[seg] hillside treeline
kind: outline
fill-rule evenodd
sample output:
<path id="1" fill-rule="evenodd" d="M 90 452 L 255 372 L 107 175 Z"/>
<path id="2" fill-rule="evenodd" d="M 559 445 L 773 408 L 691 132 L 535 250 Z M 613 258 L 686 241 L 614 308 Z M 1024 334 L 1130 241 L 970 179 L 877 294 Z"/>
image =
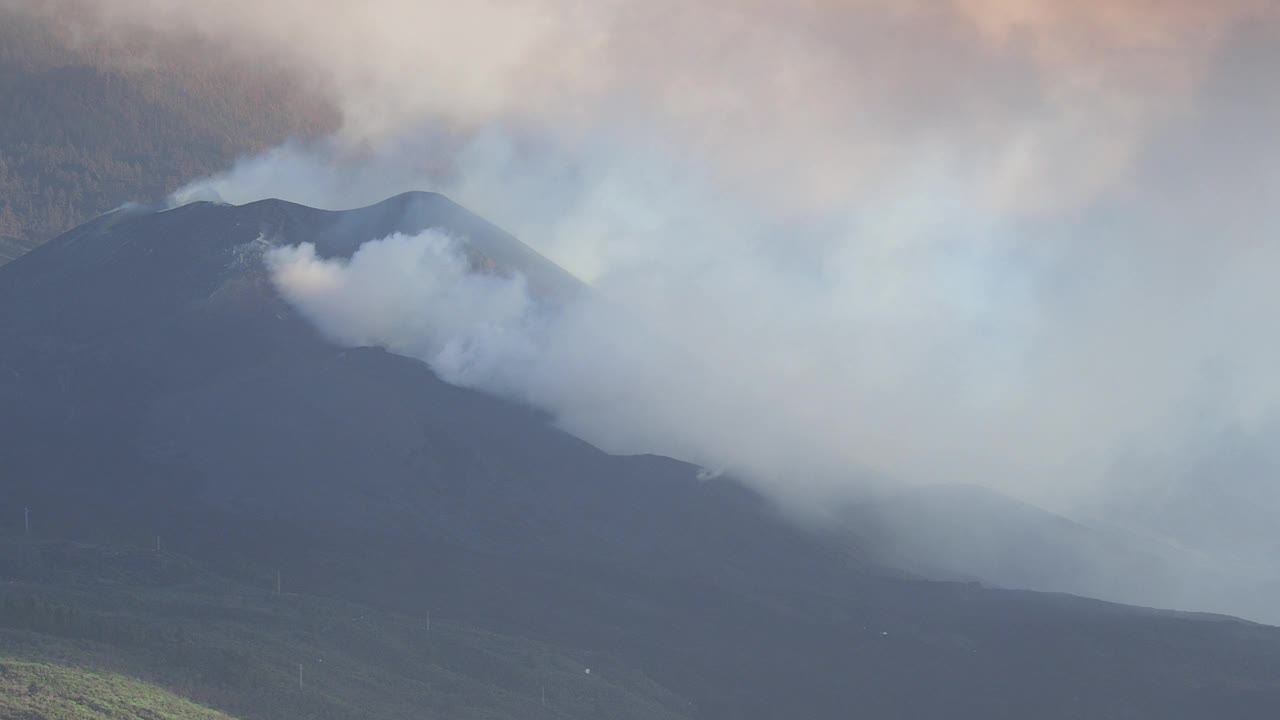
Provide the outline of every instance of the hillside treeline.
<path id="1" fill-rule="evenodd" d="M 291 78 L 270 69 L 222 57 L 197 44 L 181 47 L 153 38 L 98 38 L 75 31 L 75 27 L 29 16 L 0 5 L 0 265 L 60 233 L 128 201 L 159 198 L 191 180 L 226 168 L 237 156 L 262 150 L 292 137 L 324 133 L 335 125 L 335 114 Z"/>

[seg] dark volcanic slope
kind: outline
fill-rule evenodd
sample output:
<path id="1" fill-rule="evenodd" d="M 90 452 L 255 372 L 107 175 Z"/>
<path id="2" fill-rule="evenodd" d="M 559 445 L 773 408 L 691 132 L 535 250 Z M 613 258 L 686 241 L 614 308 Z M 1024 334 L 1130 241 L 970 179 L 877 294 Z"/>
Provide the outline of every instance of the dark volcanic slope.
<path id="1" fill-rule="evenodd" d="M 0 498 L 7 533 L 21 532 L 19 506 L 30 505 L 37 533 L 116 541 L 165 535 L 171 547 L 235 573 L 282 567 L 295 588 L 415 613 L 426 611 L 520 635 L 619 655 L 691 702 L 705 718 L 1273 718 L 1280 709 L 1280 631 L 1237 621 L 1168 614 L 1072 598 L 896 579 L 780 521 L 762 500 L 728 480 L 697 481 L 692 467 L 657 457 L 612 457 L 560 432 L 532 410 L 440 382 L 423 364 L 374 349 L 341 349 L 326 343 L 274 293 L 259 261 L 265 243 L 317 242 L 323 254 L 346 255 L 369 238 L 436 227 L 468 237 L 478 268 L 521 269 L 545 292 L 575 292 L 577 283 L 515 240 L 438 195 L 409 194 L 363 210 L 332 214 L 272 200 L 239 207 L 201 203 L 162 213 L 122 212 L 100 218 L 0 269 Z"/>

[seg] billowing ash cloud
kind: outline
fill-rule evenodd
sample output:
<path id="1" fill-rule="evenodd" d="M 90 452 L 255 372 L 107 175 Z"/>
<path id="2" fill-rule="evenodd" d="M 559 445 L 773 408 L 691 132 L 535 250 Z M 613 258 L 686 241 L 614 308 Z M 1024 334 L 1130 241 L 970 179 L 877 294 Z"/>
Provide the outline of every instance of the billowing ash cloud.
<path id="1" fill-rule="evenodd" d="M 305 246 L 271 256 L 280 289 L 336 340 L 378 344 L 428 360 L 445 378 L 521 398 L 553 411 L 565 427 L 610 450 L 663 452 L 736 471 L 794 506 L 819 506 L 873 480 L 973 482 L 1061 510 L 1099 514 L 1244 563 L 1254 573 L 1280 541 L 1269 520 L 1279 508 L 1280 344 L 1270 330 L 1280 306 L 1272 269 L 1280 266 L 1280 149 L 1271 139 L 1280 123 L 1280 8 L 1268 0 L 1182 1 L 955 0 L 935 3 L 624 0 L 334 3 L 228 1 L 199 14 L 177 0 L 65 0 L 60 7 L 91 8 L 86 33 L 131 27 L 197 36 L 290 68 L 343 110 L 344 130 L 326 142 L 280 148 L 179 193 L 185 199 L 212 194 L 235 203 L 273 195 L 329 208 L 356 207 L 410 188 L 438 189 L 499 223 L 593 286 L 592 299 L 552 311 L 531 298 L 519 280 L 465 274 L 456 240 L 430 235 L 381 239 L 344 263 L 318 260 Z"/>
<path id="2" fill-rule="evenodd" d="M 264 258 L 282 295 L 309 315 L 321 330 L 339 343 L 352 346 L 382 346 L 394 352 L 427 360 L 444 379 L 457 384 L 492 387 L 510 370 L 510 364 L 535 358 L 533 308 L 522 278 L 505 278 L 472 272 L 467 258 L 456 248 L 456 241 L 435 231 L 413 236 L 396 235 L 364 244 L 349 261 L 320 259 L 311 244 L 273 249 Z"/>
<path id="3" fill-rule="evenodd" d="M 786 364 L 790 357 L 764 338 L 732 338 L 733 347 L 709 348 L 708 343 L 725 343 L 731 338 L 701 326 L 709 317 L 691 318 L 690 324 L 672 324 L 666 303 L 684 303 L 674 296 L 659 309 L 641 306 L 626 292 L 611 292 L 607 285 L 571 298 L 541 298 L 530 291 L 522 275 L 476 273 L 465 253 L 466 240 L 429 231 L 413 236 L 397 235 L 367 242 L 349 259 L 321 259 L 310 244 L 273 249 L 264 257 L 279 291 L 334 341 L 349 346 L 375 345 L 424 360 L 447 381 L 510 396 L 549 410 L 566 429 L 602 447 L 619 452 L 659 452 L 771 478 L 797 477 L 797 488 L 820 481 L 850 484 L 867 480 L 853 452 L 837 463 L 830 453 L 831 437 L 816 431 L 814 409 L 798 385 L 758 382 L 768 364 Z M 736 359 L 725 353 L 747 350 L 747 344 L 756 347 L 756 360 Z M 760 317 L 761 323 L 781 327 L 783 322 Z M 760 329 L 733 328 L 751 335 Z"/>

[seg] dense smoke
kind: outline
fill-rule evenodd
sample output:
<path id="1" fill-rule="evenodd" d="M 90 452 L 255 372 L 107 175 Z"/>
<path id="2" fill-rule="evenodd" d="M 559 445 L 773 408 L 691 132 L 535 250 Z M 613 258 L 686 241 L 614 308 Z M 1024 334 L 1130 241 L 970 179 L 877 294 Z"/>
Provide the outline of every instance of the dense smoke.
<path id="1" fill-rule="evenodd" d="M 180 199 L 214 195 L 234 203 L 273 195 L 330 208 L 358 206 L 406 189 L 438 189 L 499 223 L 593 286 L 593 301 L 551 311 L 532 300 L 518 279 L 467 277 L 455 240 L 430 234 L 371 242 L 348 262 L 320 261 L 304 247 L 272 256 L 279 286 L 325 330 L 345 343 L 376 343 L 428 360 L 447 379 L 519 397 L 551 410 L 566 428 L 610 450 L 664 452 L 738 473 L 797 508 L 822 505 L 872 481 L 974 483 L 1080 516 L 1098 516 L 1243 563 L 1252 573 L 1280 543 L 1268 520 L 1279 509 L 1280 345 L 1269 331 L 1280 305 L 1272 273 L 1280 258 L 1280 154 L 1272 137 L 1280 122 L 1280 95 L 1270 71 L 1280 65 L 1280 11 L 1270 2 L 983 0 L 926 3 L 710 1 L 702 3 L 544 0 L 340 3 L 231 1 L 198 13 L 179 0 L 86 0 L 58 5 L 93 9 L 82 30 L 107 34 L 126 28 L 189 34 L 286 67 L 332 99 L 346 118 L 341 133 L 322 143 L 288 145 L 183 191 Z"/>

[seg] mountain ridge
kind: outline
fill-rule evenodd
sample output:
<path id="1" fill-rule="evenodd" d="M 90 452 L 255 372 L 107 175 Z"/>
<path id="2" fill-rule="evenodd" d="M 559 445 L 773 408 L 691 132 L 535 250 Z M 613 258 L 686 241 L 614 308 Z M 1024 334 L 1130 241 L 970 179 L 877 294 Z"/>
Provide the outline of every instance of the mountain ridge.
<path id="1" fill-rule="evenodd" d="M 799 528 L 761 495 L 728 476 L 699 480 L 697 467 L 662 458 L 609 455 L 559 430 L 538 410 L 441 381 L 425 363 L 374 348 L 342 348 L 326 340 L 276 293 L 256 257 L 234 252 L 264 236 L 284 245 L 305 242 L 328 230 L 332 247 L 355 248 L 387 229 L 392 219 L 461 234 L 471 228 L 445 206 L 413 194 L 375 214 L 317 211 L 277 201 L 249 206 L 192 205 L 161 213 L 123 212 L 81 227 L 0 270 L 0 465 L 10 479 L 0 487 L 0 507 L 29 507 L 39 536 L 148 546 L 163 535 L 167 546 L 232 577 L 263 577 L 282 571 L 296 591 L 419 616 L 428 612 L 502 633 L 615 654 L 693 704 L 696 718 L 846 717 L 851 707 L 870 718 L 943 715 L 960 718 L 1162 716 L 1270 717 L 1280 702 L 1280 630 L 1235 621 L 1202 619 L 1078 598 L 909 579 L 885 570 L 863 549 Z M 5 513 L 0 532 L 21 535 L 23 518 Z M 247 284 L 243 295 L 222 291 L 230 278 Z"/>

